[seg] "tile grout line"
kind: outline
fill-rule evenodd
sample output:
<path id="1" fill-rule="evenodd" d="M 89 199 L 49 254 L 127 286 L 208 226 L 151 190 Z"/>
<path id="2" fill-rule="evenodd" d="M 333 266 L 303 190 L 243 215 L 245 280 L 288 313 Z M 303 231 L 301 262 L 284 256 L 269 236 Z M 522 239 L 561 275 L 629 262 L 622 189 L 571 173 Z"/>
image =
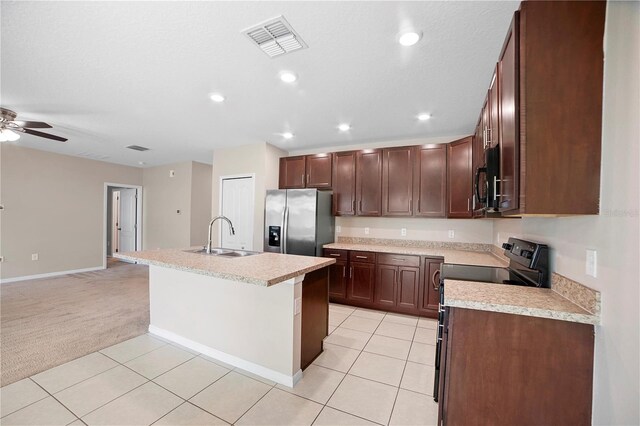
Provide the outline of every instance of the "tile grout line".
<path id="1" fill-rule="evenodd" d="M 24 406 L 9 413 L 3 414 L 2 414 L 1 418 L 4 418 L 10 415 L 30 406 L 47 398 L 49 397 L 47 396 L 52 396 L 49 392 L 43 389 L 45 391 L 46 395 L 43 397 Z M 37 386 L 41 388 L 43 387 L 41 386 L 30 377 L 25 378 L 29 380 L 32 382 Z"/>
<path id="2" fill-rule="evenodd" d="M 34 380 L 32 380 L 33 382 L 47 393 L 57 402 L 63 407 L 77 419 L 69 423 L 71 423 L 76 422 L 74 421 L 78 420 L 82 421 L 79 416 L 78 416 L 68 407 L 60 401 L 52 394 Z M 42 398 L 45 399 L 47 398 Z"/>

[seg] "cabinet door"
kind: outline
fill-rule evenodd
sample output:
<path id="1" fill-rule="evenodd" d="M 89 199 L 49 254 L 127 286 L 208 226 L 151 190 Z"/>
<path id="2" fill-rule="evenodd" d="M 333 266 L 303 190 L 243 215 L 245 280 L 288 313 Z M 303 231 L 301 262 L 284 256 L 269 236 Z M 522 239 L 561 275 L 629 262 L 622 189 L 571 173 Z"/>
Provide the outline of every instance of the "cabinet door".
<path id="1" fill-rule="evenodd" d="M 417 313 L 418 309 L 419 295 L 419 268 L 411 267 L 398 267 L 397 292 L 397 308 L 410 313 Z"/>
<path id="2" fill-rule="evenodd" d="M 305 187 L 305 156 L 300 156 L 298 157 L 286 157 L 280 158 L 279 189 L 299 189 Z"/>
<path id="3" fill-rule="evenodd" d="M 374 297 L 377 305 L 382 308 L 392 308 L 396 306 L 396 289 L 398 278 L 398 267 L 386 265 L 378 265 L 376 268 L 376 277 Z"/>
<path id="4" fill-rule="evenodd" d="M 518 96 L 518 62 L 517 58 L 518 40 L 519 16 L 517 12 L 514 17 L 505 42 L 498 67 L 500 128 L 500 194 L 499 211 L 513 210 L 519 208 L 519 129 L 517 111 L 519 111 Z"/>
<path id="5" fill-rule="evenodd" d="M 358 302 L 374 303 L 373 293 L 374 295 L 375 270 L 375 264 L 371 263 L 351 262 L 350 269 L 350 276 L 348 292 L 348 299 Z"/>
<path id="6" fill-rule="evenodd" d="M 347 287 L 347 262 L 339 261 L 329 267 L 330 274 L 329 277 L 329 295 L 332 301 L 343 301 L 346 299 Z"/>
<path id="7" fill-rule="evenodd" d="M 447 216 L 451 218 L 468 218 L 472 217 L 471 206 L 472 180 L 472 137 L 468 137 L 448 144 L 448 209 Z"/>
<path id="8" fill-rule="evenodd" d="M 356 157 L 356 195 L 357 205 L 356 209 L 357 215 L 364 216 L 381 216 L 381 194 L 382 154 L 382 150 L 365 150 L 357 152 Z"/>
<path id="9" fill-rule="evenodd" d="M 421 305 L 421 309 L 425 310 L 436 311 L 439 309 L 439 297 L 440 275 L 440 267 L 443 261 L 439 260 L 433 260 L 427 259 L 425 264 L 424 285 L 424 291 L 422 295 Z"/>
<path id="10" fill-rule="evenodd" d="M 494 147 L 498 145 L 500 128 L 499 130 L 499 114 L 500 116 L 499 107 L 499 79 L 497 67 L 494 72 L 489 91 L 489 109 L 488 118 L 489 120 L 487 134 L 488 141 L 487 142 L 488 147 Z"/>
<path id="11" fill-rule="evenodd" d="M 333 165 L 333 177 L 332 181 L 333 193 L 333 211 L 334 215 L 344 216 L 355 215 L 355 209 L 356 181 L 355 177 L 356 163 L 356 152 L 339 152 L 334 154 Z"/>
<path id="12" fill-rule="evenodd" d="M 383 148 L 382 198 L 382 216 L 411 216 L 413 208 L 413 183 L 414 147 Z"/>
<path id="13" fill-rule="evenodd" d="M 331 189 L 332 183 L 332 154 L 328 153 L 329 154 L 319 154 L 306 156 L 306 188 Z"/>
<path id="14" fill-rule="evenodd" d="M 437 145 L 425 145 L 417 147 L 414 180 L 414 215 L 424 217 L 446 217 L 446 209 L 447 147 L 444 143 Z"/>

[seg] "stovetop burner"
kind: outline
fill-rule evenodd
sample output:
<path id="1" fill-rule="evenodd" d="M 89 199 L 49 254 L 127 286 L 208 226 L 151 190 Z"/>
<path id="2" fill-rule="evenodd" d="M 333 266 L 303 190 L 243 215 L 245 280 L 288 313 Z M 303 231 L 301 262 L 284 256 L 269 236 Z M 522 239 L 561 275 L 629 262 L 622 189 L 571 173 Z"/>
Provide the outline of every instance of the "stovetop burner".
<path id="1" fill-rule="evenodd" d="M 441 279 L 452 279 L 466 281 L 473 281 L 502 284 L 526 286 L 531 285 L 525 280 L 513 271 L 507 268 L 494 267 L 476 266 L 456 264 L 445 264 L 441 265 Z"/>

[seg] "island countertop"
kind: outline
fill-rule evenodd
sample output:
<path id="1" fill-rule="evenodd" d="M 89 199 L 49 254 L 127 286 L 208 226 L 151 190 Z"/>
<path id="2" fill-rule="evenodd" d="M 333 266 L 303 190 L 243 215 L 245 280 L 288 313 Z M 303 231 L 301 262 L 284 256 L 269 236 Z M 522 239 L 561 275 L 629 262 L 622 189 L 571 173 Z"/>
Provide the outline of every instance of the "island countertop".
<path id="1" fill-rule="evenodd" d="M 228 257 L 187 252 L 182 249 L 159 249 L 136 252 L 114 253 L 114 257 L 124 260 L 137 262 L 143 264 L 159 266 L 204 275 L 263 286 L 270 286 L 315 270 L 320 269 L 335 263 L 335 259 L 316 257 L 280 254 L 266 252 L 251 256 L 228 258 Z"/>

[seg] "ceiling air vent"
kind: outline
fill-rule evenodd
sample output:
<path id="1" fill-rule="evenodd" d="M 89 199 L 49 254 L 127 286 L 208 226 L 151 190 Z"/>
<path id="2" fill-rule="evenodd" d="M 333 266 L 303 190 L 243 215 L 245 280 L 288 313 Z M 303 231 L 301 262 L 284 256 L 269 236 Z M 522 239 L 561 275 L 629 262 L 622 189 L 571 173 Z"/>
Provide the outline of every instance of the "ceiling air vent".
<path id="1" fill-rule="evenodd" d="M 241 32 L 246 35 L 265 53 L 270 57 L 274 57 L 308 47 L 302 39 L 293 29 L 283 16 L 269 20 Z"/>
<path id="2" fill-rule="evenodd" d="M 147 151 L 150 149 L 145 147 L 136 145 L 128 145 L 130 146 L 126 146 L 126 148 L 131 149 L 137 151 Z"/>

